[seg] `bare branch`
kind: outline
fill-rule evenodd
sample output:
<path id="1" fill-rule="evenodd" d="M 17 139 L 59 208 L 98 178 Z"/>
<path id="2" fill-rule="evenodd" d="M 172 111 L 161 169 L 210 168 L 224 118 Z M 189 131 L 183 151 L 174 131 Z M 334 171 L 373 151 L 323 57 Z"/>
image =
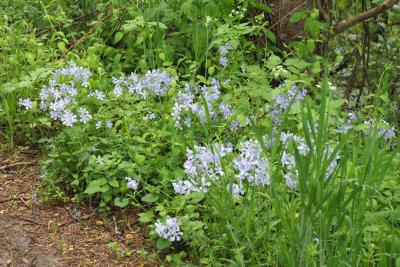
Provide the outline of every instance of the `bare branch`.
<path id="1" fill-rule="evenodd" d="M 327 22 L 330 26 L 330 17 L 328 13 L 326 11 L 322 6 L 320 0 L 316 0 L 316 5 L 318 9 L 322 15 L 326 23 Z"/>
<path id="2" fill-rule="evenodd" d="M 392 6 L 398 2 L 398 0 L 386 0 L 374 8 L 366 12 L 357 15 L 339 24 L 334 27 L 334 35 L 339 34 L 354 25 L 359 22 L 364 21 L 377 15 L 382 12 L 386 11 L 386 10 L 391 8 Z"/>

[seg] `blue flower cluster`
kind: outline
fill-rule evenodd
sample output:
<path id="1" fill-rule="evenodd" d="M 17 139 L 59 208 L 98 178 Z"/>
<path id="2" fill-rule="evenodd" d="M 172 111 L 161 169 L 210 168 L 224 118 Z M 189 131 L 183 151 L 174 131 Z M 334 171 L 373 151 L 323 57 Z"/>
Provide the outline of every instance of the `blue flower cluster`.
<path id="1" fill-rule="evenodd" d="M 118 97 L 127 92 L 138 96 L 143 99 L 146 99 L 149 95 L 157 96 L 161 96 L 165 94 L 170 88 L 173 80 L 179 78 L 176 76 L 171 76 L 166 73 L 166 71 L 154 70 L 148 71 L 145 75 L 139 76 L 133 73 L 128 77 L 124 75 L 117 79 L 118 78 L 113 77 L 113 82 L 114 86 L 113 93 Z"/>
<path id="2" fill-rule="evenodd" d="M 180 223 L 177 218 L 173 218 L 169 216 L 168 216 L 165 223 L 161 223 L 158 219 L 157 223 L 155 223 L 156 229 L 156 233 L 161 237 L 170 241 L 180 241 L 181 237 L 183 233 L 180 228 Z"/>
<path id="3" fill-rule="evenodd" d="M 293 85 L 290 89 L 285 92 L 283 92 L 278 95 L 274 98 L 274 101 L 272 107 L 267 106 L 267 110 L 269 110 L 271 115 L 272 119 L 273 122 L 279 125 L 282 123 L 282 120 L 278 118 L 288 109 L 291 104 L 299 103 L 306 96 L 307 90 L 303 88 L 304 89 L 297 89 L 296 85 Z"/>
<path id="4" fill-rule="evenodd" d="M 220 65 L 222 65 L 224 67 L 229 63 L 227 58 L 225 57 L 228 53 L 228 51 L 233 49 L 232 44 L 231 46 L 230 42 L 228 42 L 223 46 L 219 47 L 219 52 L 221 56 L 220 55 L 219 61 Z"/>

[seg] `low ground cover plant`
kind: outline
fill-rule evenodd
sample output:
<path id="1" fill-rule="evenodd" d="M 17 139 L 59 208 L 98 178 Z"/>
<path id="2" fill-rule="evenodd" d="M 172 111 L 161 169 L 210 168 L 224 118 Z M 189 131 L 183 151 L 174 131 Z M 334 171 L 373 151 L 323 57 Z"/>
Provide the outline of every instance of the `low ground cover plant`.
<path id="1" fill-rule="evenodd" d="M 166 253 L 165 261 L 180 266 L 187 264 L 217 266 L 291 266 L 316 265 L 349 266 L 381 264 L 385 266 L 398 264 L 400 260 L 399 209 L 399 165 L 398 132 L 394 112 L 390 112 L 389 88 L 391 79 L 388 75 L 396 68 L 387 65 L 374 92 L 361 99 L 365 105 L 362 109 L 350 110 L 351 103 L 342 97 L 337 84 L 328 74 L 334 64 L 315 52 L 321 32 L 328 32 L 327 25 L 318 21 L 318 10 L 295 13 L 291 20 L 293 24 L 306 17 L 306 29 L 311 35 L 281 50 L 276 44 L 276 39 L 262 15 L 250 17 L 248 8 L 259 8 L 269 13 L 269 7 L 255 1 L 238 1 L 242 5 L 232 9 L 231 1 L 181 1 L 123 4 L 113 0 L 114 6 L 102 3 L 85 6 L 99 21 L 91 20 L 89 34 L 81 52 L 67 51 L 64 32 L 51 28 L 59 49 L 52 47 L 54 53 L 43 58 L 42 68 L 35 68 L 35 57 L 41 58 L 43 52 L 40 48 L 35 55 L 24 55 L 33 72 L 17 74 L 24 83 L 15 88 L 12 79 L 0 87 L 7 94 L 2 100 L 0 111 L 8 130 L 5 134 L 11 148 L 15 136 L 41 145 L 45 151 L 41 184 L 41 202 L 56 198 L 67 202 L 86 203 L 103 213 L 133 205 L 141 208 L 140 221 L 148 226 L 149 236 L 159 251 Z M 62 18 L 47 16 L 48 22 L 43 18 L 38 25 L 46 28 L 47 23 L 72 23 Z M 117 242 L 108 246 L 115 249 L 117 260 L 130 254 L 121 252 Z M 53 57 L 58 59 L 56 66 L 47 66 Z M 113 22 L 103 26 L 100 22 L 109 17 Z M 44 44 L 32 35 L 29 42 Z M 266 43 L 262 46 L 257 43 L 262 36 Z M 13 61 L 13 70 L 20 63 Z M 74 31 L 67 36 L 76 37 Z"/>
<path id="2" fill-rule="evenodd" d="M 107 211 L 112 205 L 122 208 L 130 204 L 144 207 L 145 203 L 154 203 L 148 211 L 141 214 L 140 221 L 151 223 L 150 237 L 156 240 L 157 247 L 162 250 L 180 244 L 196 248 L 189 256 L 204 264 L 223 264 L 234 262 L 244 265 L 257 265 L 267 262 L 294 264 L 329 260 L 330 263 L 351 265 L 376 260 L 388 261 L 397 251 L 396 246 L 378 245 L 381 236 L 393 234 L 393 227 L 379 228 L 378 232 L 370 233 L 370 228 L 377 224 L 376 217 L 383 224 L 390 225 L 395 211 L 390 209 L 385 214 L 376 209 L 379 192 L 390 172 L 396 152 L 395 128 L 383 120 L 363 119 L 366 115 L 351 113 L 339 120 L 341 100 L 330 97 L 327 82 L 323 81 L 319 104 L 313 102 L 301 85 L 289 81 L 268 92 L 265 101 L 259 101 L 260 105 L 250 105 L 250 112 L 241 112 L 237 102 L 231 100 L 237 87 L 232 81 L 213 78 L 202 81 L 185 81 L 165 70 L 153 70 L 141 75 L 133 73 L 112 78 L 112 84 L 104 85 L 105 91 L 97 89 L 90 70 L 69 62 L 67 66 L 52 73 L 50 81 L 41 88 L 38 99 L 20 98 L 19 105 L 23 114 L 39 113 L 58 128 L 58 134 L 48 140 L 49 152 L 43 168 L 43 182 L 46 197 L 59 197 L 78 202 L 87 200 Z M 186 255 L 183 251 L 169 258 L 178 261 Z M 368 240 L 370 245 L 365 252 L 361 245 Z"/>

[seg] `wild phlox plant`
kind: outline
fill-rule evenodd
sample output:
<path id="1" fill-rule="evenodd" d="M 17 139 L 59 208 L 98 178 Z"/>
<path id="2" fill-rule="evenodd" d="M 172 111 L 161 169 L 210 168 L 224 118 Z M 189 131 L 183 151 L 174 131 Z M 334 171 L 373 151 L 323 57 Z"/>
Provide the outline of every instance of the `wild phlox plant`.
<path id="1" fill-rule="evenodd" d="M 156 233 L 161 237 L 170 241 L 180 241 L 181 237 L 183 233 L 180 228 L 180 223 L 177 218 L 173 218 L 169 216 L 167 216 L 165 223 L 161 223 L 159 219 L 155 224 L 156 228 Z"/>

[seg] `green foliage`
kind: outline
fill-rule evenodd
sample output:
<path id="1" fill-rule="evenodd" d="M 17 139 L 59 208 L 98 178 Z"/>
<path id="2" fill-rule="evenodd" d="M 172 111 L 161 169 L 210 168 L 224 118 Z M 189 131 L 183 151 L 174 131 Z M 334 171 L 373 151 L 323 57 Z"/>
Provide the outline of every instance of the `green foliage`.
<path id="1" fill-rule="evenodd" d="M 44 201 L 55 198 L 78 203 L 86 202 L 105 211 L 134 205 L 140 208 L 139 221 L 150 226 L 149 237 L 158 249 L 168 254 L 165 260 L 177 265 L 187 262 L 212 266 L 309 265 L 392 265 L 400 258 L 398 212 L 399 153 L 396 144 L 395 127 L 383 120 L 396 121 L 391 88 L 398 66 L 388 64 L 380 71 L 376 64 L 376 77 L 370 80 L 377 88 L 365 97 L 367 105 L 351 114 L 343 108 L 349 102 L 341 96 L 341 81 L 320 73 L 346 61 L 346 53 L 335 53 L 334 57 L 323 57 L 315 52 L 330 30 L 327 24 L 321 23 L 318 9 L 293 13 L 290 22 L 295 24 L 304 19 L 306 37 L 281 50 L 264 14 L 273 14 L 272 8 L 258 1 L 208 0 L 130 1 L 103 1 L 8 1 L 0 3 L 0 48 L 3 56 L 0 60 L 0 126 L 11 150 L 18 142 L 39 143 L 44 152 L 41 194 Z M 61 110 L 53 107 L 60 97 L 46 98 L 42 88 L 66 88 L 71 85 L 75 90 Z M 399 46 L 396 38 L 389 36 L 386 43 L 393 59 Z M 107 246 L 114 250 L 117 261 L 131 253 L 122 251 L 117 241 Z M 213 161 L 194 167 L 192 158 L 212 154 Z M 55 118 L 49 111 L 60 111 L 60 117 L 67 115 L 67 110 L 77 118 L 68 125 L 67 118 Z M 336 38 L 332 48 L 359 49 Z M 259 156 L 253 169 L 243 170 L 247 158 Z M 169 77 L 162 87 L 157 79 L 164 72 Z M 91 116 L 85 122 L 79 108 L 84 108 Z M 337 9 L 345 9 L 348 1 L 338 1 Z M 389 13 L 390 21 L 396 20 L 398 13 Z M 29 97 L 31 106 L 19 103 Z M 97 92 L 102 92 L 104 97 L 92 97 Z M 87 79 L 79 75 L 90 70 Z M 265 45 L 260 46 L 256 39 L 263 39 Z M 43 102 L 48 101 L 47 110 L 43 108 Z M 245 150 L 253 144 L 253 150 Z"/>

